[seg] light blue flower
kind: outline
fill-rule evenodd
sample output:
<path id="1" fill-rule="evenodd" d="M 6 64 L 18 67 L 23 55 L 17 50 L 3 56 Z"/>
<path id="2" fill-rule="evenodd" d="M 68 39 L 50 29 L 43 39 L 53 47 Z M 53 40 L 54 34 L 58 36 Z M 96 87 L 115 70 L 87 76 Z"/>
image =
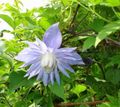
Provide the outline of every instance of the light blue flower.
<path id="1" fill-rule="evenodd" d="M 59 72 L 62 72 L 65 76 L 69 77 L 69 74 L 65 71 L 68 70 L 71 72 L 75 72 L 74 71 L 70 65 L 83 65 L 84 63 L 80 55 L 77 53 L 75 51 L 76 48 L 60 48 L 62 42 L 62 38 L 61 33 L 58 27 L 58 23 L 57 23 L 55 24 L 54 24 L 48 29 L 44 35 L 43 41 L 42 41 L 39 39 L 37 37 L 35 42 L 30 42 L 26 41 L 26 42 L 29 46 L 21 51 L 18 55 L 17 57 L 16 55 L 16 60 L 18 60 L 23 62 L 25 63 L 21 66 L 24 67 L 31 65 L 30 66 L 25 76 L 26 77 L 30 78 L 34 76 L 37 76 L 37 80 L 42 80 L 45 86 L 49 83 L 51 82 L 53 85 L 54 83 L 55 78 L 59 85 L 60 83 L 60 79 Z"/>

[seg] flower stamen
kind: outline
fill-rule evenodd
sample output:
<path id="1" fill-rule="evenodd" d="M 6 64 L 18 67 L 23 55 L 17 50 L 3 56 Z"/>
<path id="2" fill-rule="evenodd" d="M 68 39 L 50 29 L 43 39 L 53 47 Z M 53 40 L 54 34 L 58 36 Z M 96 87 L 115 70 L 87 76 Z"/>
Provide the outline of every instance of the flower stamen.
<path id="1" fill-rule="evenodd" d="M 48 53 L 43 54 L 41 60 L 41 67 L 43 67 L 47 73 L 51 73 L 49 72 L 53 71 L 54 67 L 55 69 L 56 63 L 56 59 L 55 55 L 51 52 L 46 52 Z"/>

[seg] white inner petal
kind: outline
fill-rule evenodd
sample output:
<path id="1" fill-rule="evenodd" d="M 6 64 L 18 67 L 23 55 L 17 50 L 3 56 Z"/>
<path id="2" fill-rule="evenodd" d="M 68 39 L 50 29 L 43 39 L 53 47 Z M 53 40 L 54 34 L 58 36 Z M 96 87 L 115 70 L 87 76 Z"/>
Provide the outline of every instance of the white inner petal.
<path id="1" fill-rule="evenodd" d="M 51 52 L 49 52 L 45 53 L 43 56 L 42 54 L 41 63 L 41 68 L 42 66 L 45 70 L 45 71 L 49 73 L 50 72 L 52 72 L 56 65 L 56 59 L 55 55 Z"/>

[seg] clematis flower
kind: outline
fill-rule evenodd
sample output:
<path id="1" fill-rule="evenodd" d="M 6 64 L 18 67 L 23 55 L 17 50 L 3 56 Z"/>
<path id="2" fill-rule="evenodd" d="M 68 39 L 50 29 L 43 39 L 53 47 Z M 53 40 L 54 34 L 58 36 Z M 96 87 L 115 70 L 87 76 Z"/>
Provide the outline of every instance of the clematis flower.
<path id="1" fill-rule="evenodd" d="M 24 49 L 16 56 L 16 60 L 18 60 L 23 62 L 25 63 L 21 66 L 23 67 L 30 66 L 26 73 L 25 77 L 31 78 L 32 77 L 37 76 L 37 80 L 42 80 L 45 86 L 49 83 L 51 82 L 53 85 L 55 80 L 60 84 L 60 79 L 59 72 L 60 72 L 65 75 L 65 76 L 70 77 L 66 70 L 67 70 L 73 73 L 74 71 L 70 65 L 83 65 L 84 63 L 80 55 L 76 52 L 75 51 L 76 48 L 60 48 L 62 42 L 62 38 L 61 33 L 58 27 L 58 23 L 54 24 L 48 29 L 44 35 L 43 41 L 42 41 L 39 39 L 37 37 L 35 42 L 31 42 L 27 41 L 25 42 L 30 46 Z"/>

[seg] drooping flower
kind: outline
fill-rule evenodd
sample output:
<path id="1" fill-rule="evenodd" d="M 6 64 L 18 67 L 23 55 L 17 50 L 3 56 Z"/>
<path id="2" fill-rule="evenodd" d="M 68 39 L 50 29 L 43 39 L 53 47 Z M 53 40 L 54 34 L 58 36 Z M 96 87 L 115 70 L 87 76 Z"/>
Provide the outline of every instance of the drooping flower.
<path id="1" fill-rule="evenodd" d="M 17 57 L 16 55 L 16 60 L 18 60 L 23 62 L 25 63 L 21 66 L 23 67 L 30 66 L 25 76 L 26 77 L 30 78 L 34 76 L 37 76 L 37 80 L 42 80 L 44 84 L 45 85 L 46 85 L 51 82 L 53 84 L 55 80 L 55 78 L 59 85 L 60 83 L 60 79 L 59 72 L 62 72 L 65 76 L 69 77 L 69 74 L 65 71 L 68 70 L 71 72 L 75 72 L 74 71 L 70 65 L 74 65 L 78 64 L 79 65 L 83 65 L 84 63 L 80 55 L 76 52 L 75 51 L 76 48 L 60 48 L 62 42 L 62 38 L 61 33 L 58 26 L 58 23 L 54 24 L 48 29 L 44 35 L 43 41 L 42 41 L 39 39 L 37 37 L 35 42 L 31 42 L 27 41 L 26 42 L 29 46 L 21 51 L 18 55 Z"/>

